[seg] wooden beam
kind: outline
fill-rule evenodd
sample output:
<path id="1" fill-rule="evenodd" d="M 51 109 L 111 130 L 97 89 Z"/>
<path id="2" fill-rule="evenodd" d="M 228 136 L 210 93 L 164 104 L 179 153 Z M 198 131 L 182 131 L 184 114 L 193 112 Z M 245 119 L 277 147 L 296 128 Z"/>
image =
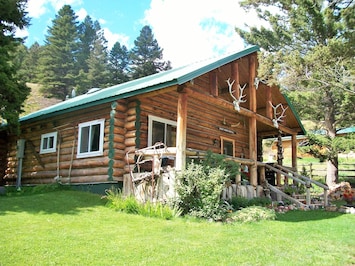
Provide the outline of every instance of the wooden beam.
<path id="1" fill-rule="evenodd" d="M 270 119 L 273 119 L 273 112 L 272 107 L 270 103 L 271 101 L 272 103 L 272 97 L 271 88 L 270 86 L 266 86 L 266 113 L 266 117 Z"/>
<path id="2" fill-rule="evenodd" d="M 297 136 L 296 134 L 292 134 L 291 140 L 292 142 L 291 146 L 292 150 L 291 153 L 292 151 L 292 165 L 293 171 L 297 172 Z"/>
<path id="3" fill-rule="evenodd" d="M 257 108 L 256 89 L 254 82 L 256 75 L 256 54 L 252 54 L 249 58 L 249 108 L 252 113 L 256 113 Z M 255 115 L 249 116 L 249 158 L 257 162 L 257 120 Z M 257 186 L 257 166 L 253 164 L 250 168 L 250 182 L 252 186 Z"/>
<path id="4" fill-rule="evenodd" d="M 231 68 L 231 73 L 232 77 L 230 78 L 233 80 L 235 80 L 236 88 L 234 91 L 234 95 L 238 100 L 240 93 L 238 85 L 240 84 L 239 73 L 239 68 L 238 61 L 237 63 L 236 61 L 232 63 Z"/>
<path id="5" fill-rule="evenodd" d="M 216 71 L 212 71 L 209 73 L 210 85 L 210 94 L 216 97 L 218 96 L 218 77 Z"/>
<path id="6" fill-rule="evenodd" d="M 176 164 L 175 166 L 177 171 L 180 171 L 185 169 L 186 163 L 186 142 L 187 120 L 187 93 L 183 92 L 179 93 L 178 103 L 177 118 L 177 127 L 176 148 Z"/>

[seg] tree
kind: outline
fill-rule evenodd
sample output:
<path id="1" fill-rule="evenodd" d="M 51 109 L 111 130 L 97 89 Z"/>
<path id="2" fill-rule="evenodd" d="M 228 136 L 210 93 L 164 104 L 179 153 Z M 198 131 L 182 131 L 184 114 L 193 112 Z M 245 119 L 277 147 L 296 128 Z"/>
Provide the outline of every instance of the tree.
<path id="1" fill-rule="evenodd" d="M 112 48 L 109 55 L 109 67 L 111 74 L 111 82 L 113 85 L 116 84 L 120 84 L 125 82 L 129 80 L 129 62 L 130 64 L 129 58 L 129 54 L 128 50 L 125 45 L 122 45 L 118 42 L 116 42 Z"/>
<path id="2" fill-rule="evenodd" d="M 157 40 L 155 39 L 151 29 L 149 26 L 144 26 L 140 32 L 140 34 L 134 42 L 135 45 L 132 50 L 130 57 L 132 61 L 132 78 L 135 79 L 157 73 L 161 71 L 171 69 L 170 61 L 166 62 L 162 61 L 163 54 L 163 50 L 159 46 Z"/>
<path id="3" fill-rule="evenodd" d="M 40 43 L 36 42 L 29 48 L 27 50 L 26 48 L 23 44 L 23 47 L 25 50 L 20 62 L 20 69 L 19 71 L 24 80 L 28 82 L 37 82 L 37 81 L 39 62 L 40 55 L 43 49 L 44 48 L 38 44 Z"/>
<path id="4" fill-rule="evenodd" d="M 31 90 L 24 84 L 24 82 L 18 79 L 17 70 L 18 72 L 18 64 L 16 64 L 16 48 L 20 45 L 22 40 L 14 36 L 15 32 L 17 28 L 22 29 L 26 27 L 29 23 L 29 19 L 25 11 L 27 0 L 16 0 L 12 1 L 1 1 L 0 18 L 0 30 L 1 28 L 0 36 L 0 114 L 1 124 L 5 120 L 8 124 L 10 132 L 19 133 L 18 121 L 19 115 L 22 111 L 22 105 Z"/>
<path id="5" fill-rule="evenodd" d="M 96 38 L 96 30 L 94 26 L 94 22 L 92 20 L 90 16 L 86 16 L 83 22 L 78 27 L 80 43 L 79 44 L 78 62 L 79 64 L 81 69 L 86 73 L 88 72 L 88 66 L 87 61 L 90 55 L 94 42 Z"/>
<path id="6" fill-rule="evenodd" d="M 46 36 L 45 46 L 40 61 L 40 78 L 43 89 L 49 96 L 53 96 L 64 100 L 76 85 L 76 78 L 79 72 L 77 63 L 78 43 L 78 26 L 77 17 L 69 5 L 64 5 L 59 11 L 52 23 L 54 24 L 48 30 L 48 36 Z"/>
<path id="7" fill-rule="evenodd" d="M 338 128 L 352 125 L 355 121 L 355 90 L 354 86 L 355 62 L 355 22 L 354 17 L 355 9 L 354 0 L 336 0 L 332 1 L 314 0 L 246 0 L 240 4 L 247 9 L 254 8 L 261 19 L 269 22 L 269 27 L 248 27 L 248 30 L 236 29 L 243 39 L 249 43 L 257 44 L 265 50 L 260 57 L 259 78 L 263 79 L 269 83 L 278 83 L 293 100 L 297 101 L 298 111 L 302 114 L 322 123 L 329 141 L 317 142 L 325 144 L 329 151 L 325 154 L 327 162 L 327 174 L 326 183 L 331 187 L 338 179 L 338 158 L 334 143 L 338 141 L 336 134 Z"/>
<path id="8" fill-rule="evenodd" d="M 107 47 L 106 44 L 107 42 L 103 34 L 103 32 L 98 21 L 95 21 L 94 26 L 96 32 L 96 36 L 93 42 L 92 49 L 91 49 L 89 57 L 87 61 L 88 67 L 88 80 L 91 88 L 98 87 L 98 88 L 107 87 L 109 80 L 108 59 Z"/>

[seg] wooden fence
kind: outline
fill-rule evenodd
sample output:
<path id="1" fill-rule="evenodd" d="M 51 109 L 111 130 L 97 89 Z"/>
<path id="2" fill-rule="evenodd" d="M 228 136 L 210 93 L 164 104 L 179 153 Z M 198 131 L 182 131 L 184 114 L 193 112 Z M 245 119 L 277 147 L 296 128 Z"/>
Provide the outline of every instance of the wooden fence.
<path id="1" fill-rule="evenodd" d="M 307 164 L 301 164 L 298 166 L 298 170 L 300 173 L 305 170 L 310 178 L 323 178 L 325 179 L 327 171 L 327 168 L 326 163 L 311 163 Z M 355 165 L 354 163 L 350 164 L 342 163 L 343 164 L 339 164 L 339 173 L 338 171 L 339 178 L 354 178 L 355 180 Z"/>

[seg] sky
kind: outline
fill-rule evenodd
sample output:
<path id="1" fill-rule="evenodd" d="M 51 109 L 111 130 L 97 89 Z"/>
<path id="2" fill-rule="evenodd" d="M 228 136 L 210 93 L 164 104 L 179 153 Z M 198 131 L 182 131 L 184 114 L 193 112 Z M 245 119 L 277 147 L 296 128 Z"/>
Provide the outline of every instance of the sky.
<path id="1" fill-rule="evenodd" d="M 245 28 L 245 24 L 252 26 L 260 26 L 261 22 L 254 11 L 245 12 L 239 5 L 239 0 L 107 0 L 28 0 L 27 12 L 32 24 L 24 30 L 18 32 L 18 36 L 27 38 L 25 44 L 29 47 L 36 41 L 43 46 L 50 25 L 61 7 L 66 4 L 70 5 L 78 17 L 79 23 L 88 15 L 94 20 L 98 20 L 108 42 L 108 47 L 110 50 L 116 41 L 130 49 L 134 46 L 134 40 L 138 37 L 143 26 L 149 25 L 159 45 L 163 50 L 164 61 L 170 60 L 173 68 L 209 58 L 242 50 L 247 46 L 235 31 L 235 27 Z"/>

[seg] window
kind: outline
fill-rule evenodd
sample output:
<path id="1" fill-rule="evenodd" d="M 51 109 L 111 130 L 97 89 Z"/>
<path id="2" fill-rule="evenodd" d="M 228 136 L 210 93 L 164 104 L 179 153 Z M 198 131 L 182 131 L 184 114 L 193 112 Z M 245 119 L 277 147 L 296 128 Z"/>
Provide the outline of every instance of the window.
<path id="1" fill-rule="evenodd" d="M 79 124 L 78 135 L 78 142 L 77 157 L 80 158 L 98 156 L 103 154 L 104 127 L 104 119 L 96 120 Z"/>
<path id="2" fill-rule="evenodd" d="M 169 147 L 175 147 L 176 145 L 176 122 L 174 121 L 161 118 L 153 116 L 149 116 L 148 120 L 148 144 L 149 146 L 153 145 L 158 142 L 162 142 L 168 146 Z"/>
<path id="3" fill-rule="evenodd" d="M 221 137 L 221 154 L 229 155 L 234 157 L 235 151 L 235 142 L 234 140 L 223 137 Z"/>
<path id="4" fill-rule="evenodd" d="M 41 135 L 40 154 L 50 153 L 52 152 L 56 152 L 57 136 L 57 132 L 50 132 L 52 133 L 43 134 Z"/>

